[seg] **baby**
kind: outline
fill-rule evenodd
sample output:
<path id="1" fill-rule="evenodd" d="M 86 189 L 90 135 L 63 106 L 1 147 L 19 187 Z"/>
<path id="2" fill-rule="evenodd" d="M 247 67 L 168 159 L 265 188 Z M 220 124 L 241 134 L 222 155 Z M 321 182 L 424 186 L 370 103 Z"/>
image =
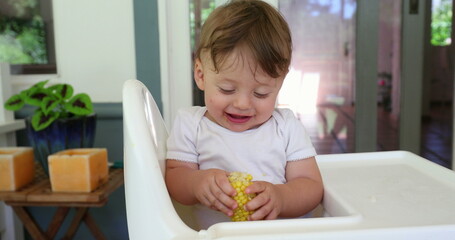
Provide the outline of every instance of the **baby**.
<path id="1" fill-rule="evenodd" d="M 227 177 L 230 172 L 238 171 L 251 173 L 255 182 L 244 191 L 258 195 L 243 207 L 248 211 L 255 211 L 248 220 L 255 220 L 297 217 L 306 214 L 319 204 L 323 195 L 323 186 L 321 176 L 315 158 L 316 152 L 303 126 L 289 109 L 275 109 L 277 97 L 289 68 L 292 52 L 292 41 L 288 25 L 278 11 L 265 2 L 253 0 L 247 0 L 230 2 L 214 10 L 202 28 L 199 46 L 195 56 L 194 78 L 198 88 L 204 91 L 206 107 L 196 107 L 180 110 L 176 118 L 167 143 L 166 182 L 169 193 L 178 202 L 188 205 L 198 204 L 200 223 L 204 228 L 216 222 L 228 221 L 238 203 L 231 198 L 237 192 L 231 186 Z"/>

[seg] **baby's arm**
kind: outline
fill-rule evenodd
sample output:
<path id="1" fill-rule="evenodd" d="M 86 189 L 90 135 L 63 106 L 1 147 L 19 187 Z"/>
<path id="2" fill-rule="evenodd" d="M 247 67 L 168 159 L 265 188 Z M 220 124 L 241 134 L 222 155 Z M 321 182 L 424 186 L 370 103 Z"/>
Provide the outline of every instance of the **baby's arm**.
<path id="1" fill-rule="evenodd" d="M 257 197 L 250 201 L 246 206 L 247 210 L 255 210 L 254 214 L 250 216 L 250 220 L 269 219 L 274 219 L 278 217 L 298 217 L 307 213 L 313 209 L 321 202 L 323 195 L 323 186 L 322 179 L 315 158 L 311 158 L 288 162 L 286 168 L 286 175 L 287 183 L 274 185 L 267 182 L 256 182 L 246 189 L 246 193 L 257 193 Z"/>
<path id="2" fill-rule="evenodd" d="M 227 177 L 228 173 L 222 170 L 217 169 L 199 170 L 198 165 L 199 164 L 174 160 L 166 160 L 166 168 L 165 179 L 167 188 L 171 196 L 177 201 L 186 205 L 191 205 L 200 203 L 214 209 L 222 212 L 231 217 L 237 205 L 236 201 L 231 198 L 236 192 L 235 190 L 230 184 Z"/>

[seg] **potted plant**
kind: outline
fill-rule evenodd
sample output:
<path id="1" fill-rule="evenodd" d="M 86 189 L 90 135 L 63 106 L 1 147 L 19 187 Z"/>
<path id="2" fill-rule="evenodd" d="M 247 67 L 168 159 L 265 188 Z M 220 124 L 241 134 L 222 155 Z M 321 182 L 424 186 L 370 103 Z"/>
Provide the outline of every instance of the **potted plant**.
<path id="1" fill-rule="evenodd" d="M 38 83 L 27 89 L 22 91 L 18 94 L 11 96 L 4 105 L 5 109 L 13 111 L 17 111 L 28 105 L 36 108 L 31 117 L 25 118 L 27 137 L 35 151 L 35 157 L 41 164 L 46 173 L 48 173 L 48 168 L 47 157 L 51 154 L 65 149 L 74 148 L 78 148 L 93 147 L 96 124 L 96 115 L 93 111 L 93 106 L 90 97 L 84 93 L 73 95 L 73 87 L 69 84 L 57 84 L 46 87 L 49 80 L 45 80 Z"/>

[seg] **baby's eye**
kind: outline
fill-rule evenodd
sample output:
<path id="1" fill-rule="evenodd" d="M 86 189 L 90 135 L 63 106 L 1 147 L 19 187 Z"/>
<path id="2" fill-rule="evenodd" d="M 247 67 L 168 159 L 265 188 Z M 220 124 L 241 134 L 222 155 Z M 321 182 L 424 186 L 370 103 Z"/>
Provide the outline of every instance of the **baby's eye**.
<path id="1" fill-rule="evenodd" d="M 229 89 L 219 88 L 220 92 L 221 92 L 225 94 L 231 94 L 235 92 L 235 89 Z"/>
<path id="2" fill-rule="evenodd" d="M 267 93 L 264 94 L 255 92 L 254 95 L 258 98 L 266 98 L 270 95 Z"/>

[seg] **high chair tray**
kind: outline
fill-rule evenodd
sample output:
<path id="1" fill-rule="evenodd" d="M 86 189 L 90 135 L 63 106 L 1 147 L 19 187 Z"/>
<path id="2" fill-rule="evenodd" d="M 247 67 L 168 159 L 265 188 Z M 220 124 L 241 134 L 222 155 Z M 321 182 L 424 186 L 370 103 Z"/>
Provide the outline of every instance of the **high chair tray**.
<path id="1" fill-rule="evenodd" d="M 401 239 L 455 239 L 455 173 L 416 155 L 405 151 L 342 154 L 321 155 L 317 157 L 319 167 L 323 176 L 325 192 L 323 205 L 325 209 L 325 216 L 318 218 L 293 219 L 236 223 L 221 223 L 213 225 L 204 233 L 208 238 L 225 239 L 238 239 L 242 238 L 255 239 Z"/>

